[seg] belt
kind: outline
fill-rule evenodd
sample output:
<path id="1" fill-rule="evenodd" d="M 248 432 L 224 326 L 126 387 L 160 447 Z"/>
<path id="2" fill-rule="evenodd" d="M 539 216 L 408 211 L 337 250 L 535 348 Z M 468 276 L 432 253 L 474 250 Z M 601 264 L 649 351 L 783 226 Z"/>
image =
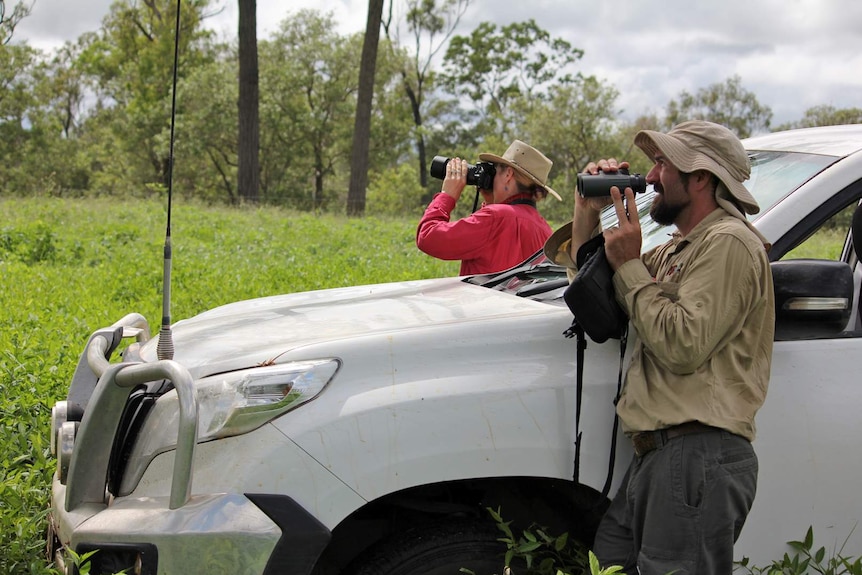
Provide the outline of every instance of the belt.
<path id="1" fill-rule="evenodd" d="M 696 433 L 702 433 L 712 431 L 718 431 L 718 428 L 695 421 L 691 421 L 659 430 L 634 433 L 631 437 L 634 447 L 635 453 L 638 457 L 642 457 L 648 453 L 664 445 L 671 439 L 681 436 Z"/>

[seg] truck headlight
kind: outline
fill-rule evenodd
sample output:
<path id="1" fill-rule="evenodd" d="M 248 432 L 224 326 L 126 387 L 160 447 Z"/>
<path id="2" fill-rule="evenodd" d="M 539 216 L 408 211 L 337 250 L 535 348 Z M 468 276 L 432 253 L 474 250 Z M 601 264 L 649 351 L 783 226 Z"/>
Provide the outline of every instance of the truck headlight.
<path id="1" fill-rule="evenodd" d="M 195 382 L 198 407 L 198 441 L 204 441 L 246 433 L 315 398 L 335 376 L 341 364 L 339 359 L 324 359 L 292 362 L 223 373 L 199 379 Z M 179 407 L 176 392 L 172 390 L 159 398 L 147 416 L 132 447 L 129 459 L 132 476 L 139 474 L 153 457 L 176 446 L 178 429 Z"/>
<path id="2" fill-rule="evenodd" d="M 196 383 L 199 418 L 199 439 L 211 439 L 246 433 L 316 397 L 332 379 L 340 367 L 340 362 L 335 359 L 316 360 L 279 364 L 220 374 L 201 379 Z"/>

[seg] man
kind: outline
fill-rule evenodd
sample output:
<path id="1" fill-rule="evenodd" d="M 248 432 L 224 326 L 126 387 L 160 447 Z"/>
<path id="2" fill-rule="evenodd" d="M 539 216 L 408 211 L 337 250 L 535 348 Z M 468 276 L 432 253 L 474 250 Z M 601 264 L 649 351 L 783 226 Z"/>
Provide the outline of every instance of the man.
<path id="1" fill-rule="evenodd" d="M 606 255 L 614 273 L 614 291 L 639 336 L 617 408 L 624 432 L 632 439 L 636 451 L 619 491 L 602 520 L 593 547 L 602 565 L 620 565 L 631 575 L 731 574 L 734 546 L 755 497 L 758 463 L 750 442 L 755 438 L 754 416 L 766 397 L 774 332 L 774 293 L 765 242 L 743 215 L 757 213 L 760 208 L 742 183 L 750 176 L 750 165 L 741 141 L 726 128 L 703 120 L 681 123 L 667 134 L 641 130 L 634 141 L 655 163 L 645 179 L 657 192 L 649 213 L 657 223 L 677 226 L 671 241 L 641 255 L 641 230 L 635 205 L 633 190 L 610 189 L 620 226 L 604 231 Z M 599 229 L 599 210 L 611 200 L 577 197 L 570 241 L 559 245 L 559 233 L 545 247 L 554 259 L 572 267 L 578 247 Z M 586 166 L 589 173 L 614 172 L 628 164 L 610 159 Z"/>
<path id="2" fill-rule="evenodd" d="M 468 275 L 498 272 L 520 263 L 540 249 L 551 234 L 551 228 L 537 210 L 536 203 L 550 194 L 560 200 L 559 194 L 547 185 L 549 173 L 553 163 L 538 150 L 519 140 L 515 140 L 502 156 L 488 153 L 480 154 L 479 160 L 493 163 L 496 168 L 491 190 L 480 190 L 484 201 L 483 206 L 468 217 L 450 223 L 450 216 L 466 185 L 467 161 L 453 157 L 447 164 L 441 192 L 432 199 L 417 227 L 416 243 L 420 250 L 434 257 L 446 260 L 461 260 L 460 275 Z"/>

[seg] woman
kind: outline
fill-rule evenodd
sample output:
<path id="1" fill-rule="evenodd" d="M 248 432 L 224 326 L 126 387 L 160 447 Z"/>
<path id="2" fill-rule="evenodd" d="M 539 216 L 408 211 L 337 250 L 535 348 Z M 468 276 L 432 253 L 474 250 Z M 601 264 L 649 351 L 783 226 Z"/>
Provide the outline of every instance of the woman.
<path id="1" fill-rule="evenodd" d="M 547 178 L 553 163 L 538 150 L 516 139 L 501 157 L 487 152 L 479 155 L 480 161 L 491 162 L 496 167 L 491 190 L 481 189 L 483 206 L 468 217 L 450 223 L 450 216 L 466 184 L 468 162 L 454 157 L 448 162 L 441 192 L 434 196 L 418 225 L 416 242 L 419 249 L 432 256 L 445 260 L 461 260 L 460 275 L 484 274 L 505 270 L 521 262 L 542 247 L 552 230 L 536 208 L 536 203 L 550 194 L 560 200 L 560 195 L 547 185 Z"/>

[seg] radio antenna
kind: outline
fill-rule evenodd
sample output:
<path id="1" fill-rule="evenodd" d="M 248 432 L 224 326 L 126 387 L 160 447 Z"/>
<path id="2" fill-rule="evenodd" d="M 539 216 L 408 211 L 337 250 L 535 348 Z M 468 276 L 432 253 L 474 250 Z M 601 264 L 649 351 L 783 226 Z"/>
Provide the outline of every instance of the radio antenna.
<path id="1" fill-rule="evenodd" d="M 160 360 L 173 360 L 174 350 L 171 328 L 171 314 L 170 310 L 171 296 L 171 272 L 172 262 L 171 229 L 172 194 L 173 178 L 176 102 L 179 43 L 181 0 L 177 0 L 176 13 L 175 44 L 173 72 L 169 158 L 168 171 L 168 197 L 166 234 L 164 248 L 164 266 L 163 287 L 162 318 L 157 347 L 157 355 Z"/>

